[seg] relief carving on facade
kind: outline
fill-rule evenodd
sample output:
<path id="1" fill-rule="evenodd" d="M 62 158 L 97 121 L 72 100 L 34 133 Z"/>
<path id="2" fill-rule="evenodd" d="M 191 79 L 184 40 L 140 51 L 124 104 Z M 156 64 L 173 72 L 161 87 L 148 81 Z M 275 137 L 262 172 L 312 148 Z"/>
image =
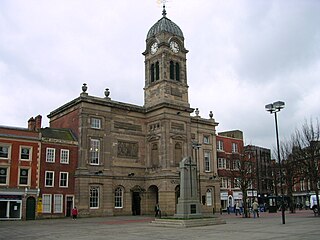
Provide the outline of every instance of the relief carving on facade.
<path id="1" fill-rule="evenodd" d="M 118 146 L 117 157 L 126 158 L 138 158 L 138 153 L 139 147 L 138 142 L 134 142 L 118 141 Z"/>

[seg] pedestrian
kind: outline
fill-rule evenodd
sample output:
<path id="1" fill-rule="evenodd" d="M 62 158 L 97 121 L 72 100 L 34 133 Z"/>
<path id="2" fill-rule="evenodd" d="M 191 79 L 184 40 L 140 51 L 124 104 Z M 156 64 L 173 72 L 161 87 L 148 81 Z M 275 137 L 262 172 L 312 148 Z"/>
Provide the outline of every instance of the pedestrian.
<path id="1" fill-rule="evenodd" d="M 160 208 L 158 202 L 155 206 L 155 217 L 159 217 L 157 216 L 161 217 L 160 214 Z"/>
<path id="2" fill-rule="evenodd" d="M 256 199 L 252 204 L 252 206 L 254 218 L 256 218 L 256 215 L 259 219 L 259 205 Z"/>
<path id="3" fill-rule="evenodd" d="M 241 214 L 240 209 L 239 202 L 236 202 L 235 207 L 235 212 L 237 217 L 238 214 L 238 212 L 240 216 Z"/>
<path id="4" fill-rule="evenodd" d="M 78 215 L 78 210 L 75 206 L 72 210 L 72 216 L 73 220 L 76 220 Z"/>

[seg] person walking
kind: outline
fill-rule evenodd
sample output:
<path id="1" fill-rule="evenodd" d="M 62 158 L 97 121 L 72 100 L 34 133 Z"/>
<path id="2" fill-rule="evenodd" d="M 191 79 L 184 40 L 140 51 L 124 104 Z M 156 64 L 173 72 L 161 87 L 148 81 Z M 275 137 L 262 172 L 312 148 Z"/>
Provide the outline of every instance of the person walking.
<path id="1" fill-rule="evenodd" d="M 160 212 L 160 208 L 158 202 L 155 206 L 155 217 L 160 217 L 161 218 Z"/>
<path id="2" fill-rule="evenodd" d="M 73 220 L 76 220 L 78 215 L 78 210 L 75 206 L 72 210 L 72 216 Z"/>
<path id="3" fill-rule="evenodd" d="M 254 218 L 256 218 L 256 215 L 259 219 L 259 205 L 256 199 L 252 204 L 252 206 Z"/>
<path id="4" fill-rule="evenodd" d="M 240 208 L 238 200 L 235 205 L 235 213 L 237 217 L 238 213 L 240 214 L 238 215 L 241 215 Z"/>

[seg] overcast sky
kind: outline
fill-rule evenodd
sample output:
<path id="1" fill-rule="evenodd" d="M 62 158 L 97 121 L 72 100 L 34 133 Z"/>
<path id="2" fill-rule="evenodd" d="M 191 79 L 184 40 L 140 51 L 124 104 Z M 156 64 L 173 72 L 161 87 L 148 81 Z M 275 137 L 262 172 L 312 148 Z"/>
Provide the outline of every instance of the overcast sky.
<path id="1" fill-rule="evenodd" d="M 273 149 L 275 144 L 274 116 L 265 111 L 265 105 L 278 100 L 285 101 L 286 107 L 278 114 L 280 139 L 289 138 L 296 128 L 300 128 L 305 121 L 319 117 L 320 111 L 320 0 L 170 0 L 166 5 L 167 17 L 177 24 L 183 32 L 185 39 L 185 46 L 189 51 L 187 58 L 189 93 L 189 101 L 192 108 L 199 108 L 201 117 L 208 118 L 209 110 L 213 111 L 215 120 L 219 123 L 217 132 L 238 129 L 244 132 L 245 144 L 252 144 Z M 0 102 L 1 106 L 0 125 L 26 127 L 28 119 L 39 114 L 43 116 L 43 127 L 49 126 L 47 115 L 52 111 L 67 102 L 79 96 L 82 84 L 87 82 L 89 95 L 104 97 L 104 88 L 110 88 L 112 100 L 114 100 L 143 106 L 144 68 L 144 55 L 146 35 L 151 26 L 162 17 L 162 5 L 155 0 L 54 0 L 0 0 Z"/>

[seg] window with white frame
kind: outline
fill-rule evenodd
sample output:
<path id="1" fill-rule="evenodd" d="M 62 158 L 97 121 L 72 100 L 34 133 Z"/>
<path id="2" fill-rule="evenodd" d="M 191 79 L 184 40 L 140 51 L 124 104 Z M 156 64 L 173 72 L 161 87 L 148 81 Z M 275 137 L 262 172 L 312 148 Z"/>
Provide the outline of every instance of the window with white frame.
<path id="1" fill-rule="evenodd" d="M 31 160 L 32 158 L 32 147 L 30 147 L 20 146 L 20 160 Z"/>
<path id="2" fill-rule="evenodd" d="M 0 167 L 0 185 L 7 185 L 8 183 L 8 168 L 6 167 Z"/>
<path id="3" fill-rule="evenodd" d="M 8 159 L 10 158 L 11 146 L 9 145 L 5 145 L 7 144 L 0 143 L 0 159 Z"/>
<path id="4" fill-rule="evenodd" d="M 51 207 L 52 195 L 50 194 L 43 194 L 42 197 L 42 213 L 51 213 Z"/>
<path id="5" fill-rule="evenodd" d="M 218 168 L 221 169 L 226 169 L 226 159 L 224 158 L 218 158 Z"/>
<path id="6" fill-rule="evenodd" d="M 305 187 L 305 181 L 306 180 L 302 179 L 300 181 L 300 191 L 305 191 L 306 190 Z"/>
<path id="7" fill-rule="evenodd" d="M 234 178 L 234 188 L 240 188 L 240 178 Z"/>
<path id="8" fill-rule="evenodd" d="M 99 202 L 100 188 L 97 186 L 90 186 L 90 197 L 89 202 L 90 208 L 94 209 L 99 208 Z"/>
<path id="9" fill-rule="evenodd" d="M 238 144 L 236 143 L 232 143 L 232 153 L 238 153 Z"/>
<path id="10" fill-rule="evenodd" d="M 54 199 L 53 212 L 56 213 L 62 213 L 63 211 L 63 195 L 61 194 L 54 194 Z"/>
<path id="11" fill-rule="evenodd" d="M 19 185 L 29 185 L 29 169 L 25 168 L 20 168 L 19 175 Z"/>
<path id="12" fill-rule="evenodd" d="M 123 208 L 123 189 L 120 187 L 119 187 L 115 189 L 115 208 Z"/>
<path id="13" fill-rule="evenodd" d="M 45 187 L 54 187 L 54 171 L 45 171 Z"/>
<path id="14" fill-rule="evenodd" d="M 240 160 L 239 159 L 235 159 L 234 161 L 233 159 L 233 170 L 239 170 L 240 168 Z"/>
<path id="15" fill-rule="evenodd" d="M 90 164 L 93 165 L 99 165 L 100 146 L 100 140 L 96 139 L 91 139 L 90 142 Z"/>
<path id="16" fill-rule="evenodd" d="M 60 172 L 60 177 L 59 186 L 62 187 L 68 187 L 68 172 Z"/>
<path id="17" fill-rule="evenodd" d="M 211 189 L 207 189 L 206 196 L 206 205 L 208 206 L 212 206 L 213 205 L 212 198 L 212 190 Z"/>
<path id="18" fill-rule="evenodd" d="M 60 163 L 65 164 L 69 164 L 69 150 L 67 149 L 61 149 L 60 154 Z"/>
<path id="19" fill-rule="evenodd" d="M 206 144 L 210 144 L 210 136 L 206 135 L 204 135 L 203 139 L 203 143 Z"/>
<path id="20" fill-rule="evenodd" d="M 47 148 L 46 151 L 46 162 L 55 162 L 55 149 L 53 148 Z"/>
<path id="21" fill-rule="evenodd" d="M 204 162 L 205 172 L 210 172 L 211 170 L 211 153 L 209 151 L 205 151 L 204 154 Z"/>
<path id="22" fill-rule="evenodd" d="M 222 151 L 224 150 L 224 145 L 222 140 L 218 140 L 217 143 L 217 150 Z"/>
<path id="23" fill-rule="evenodd" d="M 229 186 L 229 179 L 224 177 L 222 177 L 221 180 L 221 188 L 228 188 Z"/>
<path id="24" fill-rule="evenodd" d="M 97 118 L 91 118 L 91 128 L 100 129 L 101 129 L 101 119 Z"/>

